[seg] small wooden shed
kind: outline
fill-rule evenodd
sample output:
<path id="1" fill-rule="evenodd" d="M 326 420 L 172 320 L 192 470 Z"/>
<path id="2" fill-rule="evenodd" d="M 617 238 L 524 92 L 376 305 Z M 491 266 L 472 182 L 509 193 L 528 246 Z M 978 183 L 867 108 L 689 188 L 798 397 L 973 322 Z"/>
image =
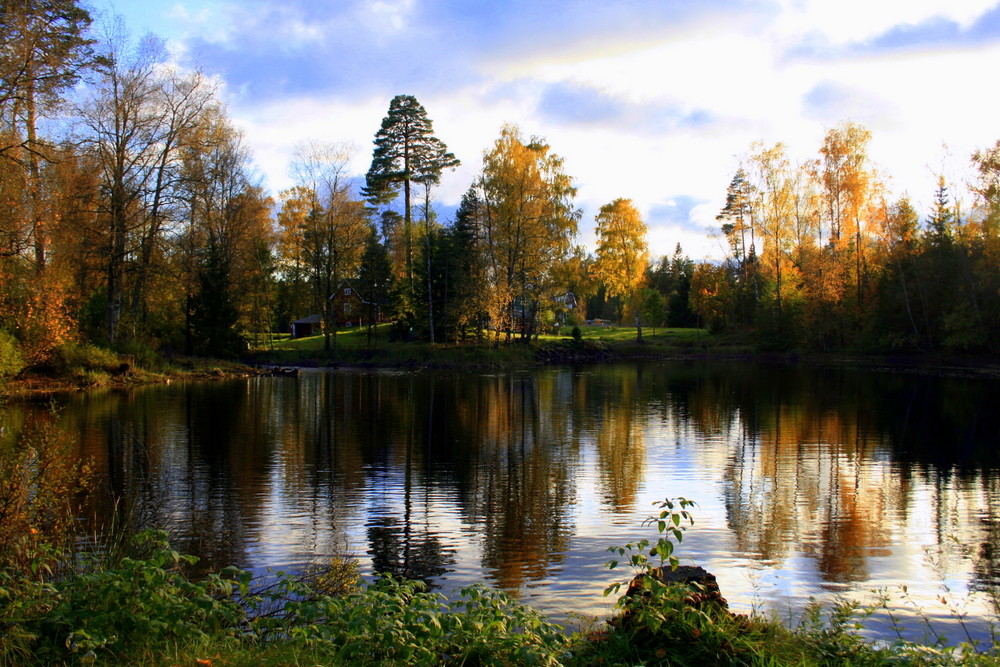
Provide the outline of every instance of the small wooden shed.
<path id="1" fill-rule="evenodd" d="M 300 338 L 307 337 L 319 334 L 322 329 L 322 315 L 314 314 L 292 322 L 291 327 L 291 332 L 292 338 Z"/>

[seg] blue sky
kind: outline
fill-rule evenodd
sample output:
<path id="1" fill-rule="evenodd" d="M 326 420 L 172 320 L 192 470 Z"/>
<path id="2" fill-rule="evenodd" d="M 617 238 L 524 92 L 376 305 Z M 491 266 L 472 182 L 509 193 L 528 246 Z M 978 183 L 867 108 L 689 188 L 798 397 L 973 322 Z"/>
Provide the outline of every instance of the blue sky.
<path id="1" fill-rule="evenodd" d="M 370 163 L 372 138 L 394 94 L 415 94 L 434 122 L 436 133 L 464 163 L 444 179 L 436 195 L 445 210 L 452 209 L 479 170 L 483 154 L 507 121 L 547 140 L 575 180 L 583 213 L 580 242 L 592 246 L 593 217 L 600 206 L 618 197 L 631 198 L 645 215 L 653 254 L 670 254 L 678 241 L 692 258 L 720 257 L 723 243 L 711 237 L 729 180 L 752 142 L 784 142 L 795 159 L 814 158 L 826 130 L 848 119 L 872 130 L 871 156 L 887 177 L 892 194 L 908 193 L 919 207 L 931 201 L 937 173 L 944 173 L 962 193 L 970 152 L 1000 140 L 999 95 L 992 84 L 1000 61 L 1000 2 L 994 0 L 305 0 L 92 0 L 98 13 L 121 15 L 135 36 L 151 31 L 165 39 L 176 60 L 219 78 L 232 120 L 241 128 L 272 193 L 291 185 L 287 166 L 295 144 L 306 140 L 347 141 L 358 147 L 352 166 L 361 175 Z"/>

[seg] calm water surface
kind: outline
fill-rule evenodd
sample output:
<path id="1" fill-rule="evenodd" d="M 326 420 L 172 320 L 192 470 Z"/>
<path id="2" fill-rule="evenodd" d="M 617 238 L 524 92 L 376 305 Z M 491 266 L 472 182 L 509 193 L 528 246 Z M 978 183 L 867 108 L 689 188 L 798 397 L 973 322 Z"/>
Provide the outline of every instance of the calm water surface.
<path id="1" fill-rule="evenodd" d="M 606 548 L 656 534 L 640 525 L 656 500 L 680 495 L 697 501 L 695 520 L 678 553 L 715 573 L 732 607 L 745 612 L 754 606 L 796 620 L 811 598 L 830 601 L 840 594 L 867 602 L 876 587 L 892 592 L 898 613 L 919 634 L 914 608 L 936 622 L 954 612 L 965 613 L 978 634 L 996 612 L 992 600 L 1000 579 L 1000 382 L 906 374 L 697 362 L 629 364 L 505 373 L 306 372 L 299 378 L 268 378 L 141 388 L 125 393 L 90 393 L 67 400 L 59 423 L 77 439 L 80 455 L 93 458 L 107 485 L 91 510 L 106 520 L 115 497 L 133 522 L 169 528 L 178 547 L 201 557 L 204 567 L 294 568 L 338 554 L 356 555 L 366 572 L 390 572 L 426 579 L 445 592 L 483 578 L 547 612 L 605 615 L 611 607 L 600 591 L 625 572 L 605 570 Z M 9 407 L 8 421 L 39 419 L 30 406 Z M 960 637 L 955 624 L 934 628 Z"/>

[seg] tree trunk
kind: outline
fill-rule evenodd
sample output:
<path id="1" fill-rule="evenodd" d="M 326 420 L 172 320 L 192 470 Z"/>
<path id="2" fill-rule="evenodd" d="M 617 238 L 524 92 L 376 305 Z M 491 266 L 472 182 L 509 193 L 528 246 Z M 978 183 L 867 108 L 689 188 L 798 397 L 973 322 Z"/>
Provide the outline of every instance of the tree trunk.
<path id="1" fill-rule="evenodd" d="M 47 261 L 47 233 L 45 221 L 41 211 L 40 178 L 40 171 L 38 162 L 36 124 L 36 105 L 33 84 L 28 84 L 26 91 L 26 104 L 27 114 L 26 127 L 28 152 L 29 190 L 31 225 L 33 235 L 36 273 L 40 274 L 44 271 Z"/>

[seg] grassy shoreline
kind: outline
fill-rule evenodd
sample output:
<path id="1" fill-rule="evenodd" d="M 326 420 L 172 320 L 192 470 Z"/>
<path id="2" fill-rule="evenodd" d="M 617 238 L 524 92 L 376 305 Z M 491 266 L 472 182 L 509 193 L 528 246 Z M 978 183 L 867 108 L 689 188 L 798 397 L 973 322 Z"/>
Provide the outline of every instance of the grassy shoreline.
<path id="1" fill-rule="evenodd" d="M 380 333 L 374 346 L 368 347 L 364 329 L 338 332 L 335 346 L 325 351 L 323 335 L 298 339 L 280 338 L 274 341 L 273 349 L 258 349 L 253 353 L 252 363 L 274 366 L 332 368 L 390 368 L 497 369 L 552 365 L 643 360 L 684 361 L 734 361 L 854 367 L 926 374 L 1000 378 L 1000 359 L 993 358 L 932 355 L 891 355 L 801 352 L 776 352 L 759 349 L 745 337 L 711 334 L 701 329 L 644 329 L 643 343 L 636 343 L 634 327 L 581 326 L 581 337 L 578 341 L 568 336 L 542 336 L 528 343 L 516 342 L 499 344 L 470 342 L 466 343 L 388 342 L 386 333 Z"/>
<path id="2" fill-rule="evenodd" d="M 564 336 L 543 336 L 529 342 L 470 341 L 458 343 L 390 342 L 384 325 L 371 345 L 365 329 L 338 331 L 330 349 L 326 349 L 323 335 L 297 339 L 277 335 L 253 348 L 240 360 L 223 360 L 153 354 L 120 354 L 90 345 L 70 345 L 60 349 L 51 361 L 0 383 L 0 397 L 25 398 L 94 389 L 126 389 L 134 386 L 181 381 L 205 381 L 281 373 L 281 368 L 364 368 L 492 370 L 644 360 L 659 361 L 728 361 L 835 366 L 923 374 L 1000 379 L 1000 359 L 970 356 L 904 355 L 761 351 L 745 338 L 715 335 L 699 329 L 645 329 L 642 344 L 636 342 L 634 328 L 601 326 L 581 327 L 580 339 Z"/>
<path id="3" fill-rule="evenodd" d="M 950 645 L 941 636 L 912 639 L 876 640 L 865 637 L 865 624 L 888 609 L 885 597 L 866 606 L 846 601 L 811 608 L 795 621 L 730 612 L 710 573 L 688 565 L 674 570 L 681 532 L 694 522 L 676 502 L 652 522 L 660 522 L 658 539 L 637 541 L 608 551 L 622 559 L 626 572 L 611 574 L 606 596 L 629 588 L 618 600 L 611 618 L 582 619 L 578 628 L 566 628 L 507 594 L 477 583 L 449 599 L 418 582 L 385 577 L 363 585 L 355 561 L 340 558 L 302 574 L 274 573 L 264 582 L 233 566 L 203 577 L 189 574 L 195 560 L 172 550 L 164 531 L 144 531 L 102 554 L 61 556 L 37 543 L 29 563 L 0 563 L 0 664 L 43 665 L 255 666 L 420 665 L 560 665 L 585 667 L 600 665 L 718 665 L 776 667 L 843 665 L 1000 665 L 996 638 Z M 58 575 L 37 572 L 37 563 L 59 564 Z M 679 569 L 700 570 L 695 579 L 672 577 Z"/>

